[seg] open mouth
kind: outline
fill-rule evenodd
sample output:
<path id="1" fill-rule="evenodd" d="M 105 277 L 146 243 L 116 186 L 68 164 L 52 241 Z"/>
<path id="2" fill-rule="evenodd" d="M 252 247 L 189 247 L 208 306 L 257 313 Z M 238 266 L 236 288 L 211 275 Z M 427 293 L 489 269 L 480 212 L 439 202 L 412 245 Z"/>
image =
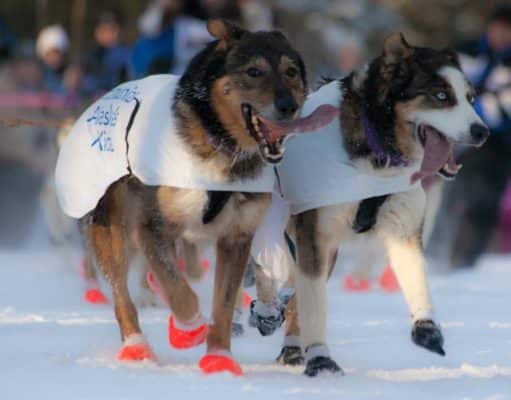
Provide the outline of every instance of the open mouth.
<path id="1" fill-rule="evenodd" d="M 271 121 L 258 114 L 251 105 L 244 103 L 241 106 L 241 111 L 248 131 L 251 136 L 257 143 L 260 154 L 264 161 L 270 164 L 278 164 L 283 158 L 285 151 L 285 142 L 291 135 L 301 133 L 311 132 L 324 126 L 329 124 L 335 117 L 339 115 L 339 109 L 334 106 L 326 104 L 317 107 L 309 116 L 287 121 Z"/>
<path id="2" fill-rule="evenodd" d="M 285 150 L 284 143 L 288 136 L 273 137 L 269 128 L 265 122 L 266 120 L 257 114 L 253 108 L 248 103 L 243 103 L 241 107 L 242 115 L 243 115 L 248 132 L 258 145 L 259 151 L 264 160 L 268 163 L 273 164 L 277 164 L 282 160 Z"/>
<path id="3" fill-rule="evenodd" d="M 417 127 L 417 136 L 424 148 L 424 155 L 420 170 L 416 172 L 412 175 L 412 183 L 414 182 L 436 174 L 447 180 L 452 180 L 463 166 L 456 163 L 453 151 L 454 147 L 454 142 L 448 139 L 446 135 L 429 125 L 420 123 Z"/>

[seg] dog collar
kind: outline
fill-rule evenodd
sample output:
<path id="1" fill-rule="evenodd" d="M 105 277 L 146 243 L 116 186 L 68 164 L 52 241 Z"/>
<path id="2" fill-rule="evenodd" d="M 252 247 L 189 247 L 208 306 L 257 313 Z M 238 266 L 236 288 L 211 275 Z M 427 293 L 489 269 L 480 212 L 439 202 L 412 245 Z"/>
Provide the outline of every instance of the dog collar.
<path id="1" fill-rule="evenodd" d="M 368 117 L 366 112 L 365 107 L 363 107 L 362 116 L 362 123 L 366 140 L 368 145 L 370 149 L 375 155 L 379 165 L 395 167 L 400 166 L 407 166 L 409 162 L 399 154 L 395 152 L 389 152 L 384 149 L 379 139 L 378 135 L 374 126 Z"/>

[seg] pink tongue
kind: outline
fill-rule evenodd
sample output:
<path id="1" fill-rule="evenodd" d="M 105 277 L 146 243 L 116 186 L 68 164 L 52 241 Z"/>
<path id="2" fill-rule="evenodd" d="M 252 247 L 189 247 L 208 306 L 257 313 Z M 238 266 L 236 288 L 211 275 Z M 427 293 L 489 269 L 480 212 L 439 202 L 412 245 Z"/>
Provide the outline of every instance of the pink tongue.
<path id="1" fill-rule="evenodd" d="M 455 169 L 456 165 L 452 150 L 453 145 L 444 137 L 432 128 L 426 127 L 425 130 L 425 134 L 424 157 L 421 165 L 421 169 L 413 174 L 411 179 L 412 183 L 430 176 L 435 175 L 447 162 L 451 169 Z"/>
<path id="2" fill-rule="evenodd" d="M 264 124 L 266 137 L 270 142 L 274 142 L 280 138 L 290 134 L 294 134 L 314 131 L 328 124 L 339 115 L 339 109 L 333 105 L 323 104 L 314 110 L 309 116 L 293 120 L 294 121 L 284 121 L 280 122 L 267 120 L 259 116 L 260 121 Z"/>

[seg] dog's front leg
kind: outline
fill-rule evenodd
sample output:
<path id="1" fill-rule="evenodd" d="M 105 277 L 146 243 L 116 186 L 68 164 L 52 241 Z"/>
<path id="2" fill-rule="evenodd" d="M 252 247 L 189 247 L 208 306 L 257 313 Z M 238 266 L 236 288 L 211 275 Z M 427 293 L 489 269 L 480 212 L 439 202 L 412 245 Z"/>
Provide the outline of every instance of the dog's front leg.
<path id="1" fill-rule="evenodd" d="M 212 318 L 207 337 L 207 353 L 200 362 L 200 367 L 204 372 L 209 373 L 228 371 L 236 375 L 242 375 L 241 367 L 233 359 L 230 352 L 231 340 L 231 328 L 236 299 L 248 260 L 252 238 L 252 235 L 244 234 L 219 238 L 216 248 L 217 258 L 215 276 Z"/>
<path id="2" fill-rule="evenodd" d="M 440 355 L 445 355 L 443 348 L 443 337 L 440 329 L 433 320 L 433 308 L 426 273 L 426 264 L 421 239 L 422 224 L 424 213 L 424 199 L 422 190 L 397 195 L 386 206 L 382 213 L 382 217 L 378 222 L 378 231 L 381 235 L 386 247 L 390 263 L 401 287 L 410 312 L 413 324 L 411 337 L 414 343 Z"/>
<path id="3" fill-rule="evenodd" d="M 296 236 L 298 267 L 295 275 L 298 317 L 299 322 L 301 343 L 304 350 L 306 363 L 305 374 L 309 376 L 315 376 L 323 371 L 336 372 L 341 371 L 340 367 L 330 357 L 329 350 L 326 343 L 326 284 L 331 266 L 330 248 L 327 240 L 322 240 L 318 231 L 318 210 L 311 210 L 296 216 Z"/>

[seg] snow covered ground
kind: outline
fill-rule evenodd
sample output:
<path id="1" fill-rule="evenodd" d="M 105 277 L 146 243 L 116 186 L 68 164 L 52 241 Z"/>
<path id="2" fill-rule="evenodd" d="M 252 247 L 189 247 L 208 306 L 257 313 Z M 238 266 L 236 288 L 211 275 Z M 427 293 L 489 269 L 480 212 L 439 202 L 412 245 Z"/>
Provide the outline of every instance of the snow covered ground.
<path id="1" fill-rule="evenodd" d="M 511 399 L 511 258 L 487 257 L 476 271 L 432 276 L 432 289 L 437 309 L 437 320 L 441 322 L 445 336 L 447 356 L 443 359 L 411 344 L 408 319 L 401 295 L 389 295 L 376 292 L 369 294 L 348 294 L 341 292 L 339 278 L 331 280 L 329 288 L 329 336 L 332 354 L 346 372 L 346 376 L 322 376 L 313 380 L 302 375 L 302 368 L 276 366 L 273 362 L 280 348 L 282 331 L 264 339 L 253 329 L 247 328 L 244 336 L 233 341 L 233 352 L 244 368 L 245 376 L 239 379 L 227 375 L 203 376 L 196 365 L 204 347 L 186 351 L 177 351 L 168 346 L 166 336 L 168 312 L 162 308 L 141 310 L 141 324 L 159 359 L 161 364 L 122 365 L 114 359 L 120 343 L 112 307 L 87 305 L 82 300 L 82 283 L 76 273 L 76 260 L 64 262 L 62 256 L 54 250 L 37 250 L 10 252 L 3 250 L 0 254 L 0 400 L 42 399 L 65 400 L 198 399 L 273 399 L 280 398 L 393 399 L 485 399 L 498 400 Z"/>

